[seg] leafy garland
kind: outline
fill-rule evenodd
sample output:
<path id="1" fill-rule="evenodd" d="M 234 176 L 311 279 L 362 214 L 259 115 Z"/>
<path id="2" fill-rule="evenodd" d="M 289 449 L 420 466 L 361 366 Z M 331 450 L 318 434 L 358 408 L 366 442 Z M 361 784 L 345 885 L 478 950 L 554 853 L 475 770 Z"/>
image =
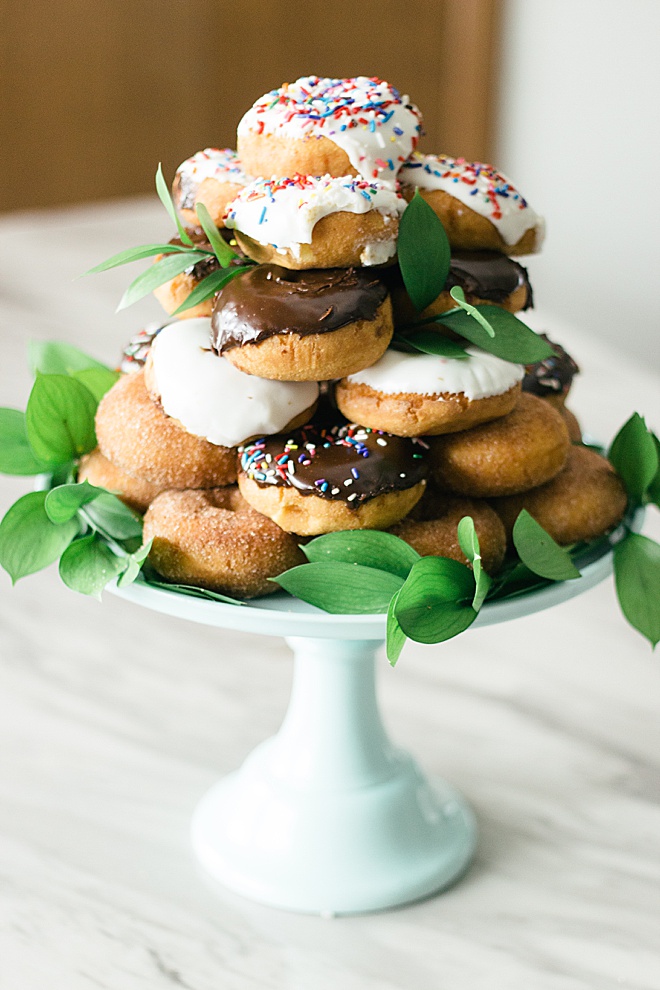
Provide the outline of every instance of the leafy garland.
<path id="1" fill-rule="evenodd" d="M 484 602 L 514 597 L 554 582 L 580 578 L 580 568 L 614 544 L 615 585 L 624 617 L 655 646 L 660 639 L 660 545 L 630 530 L 635 510 L 649 503 L 660 505 L 660 442 L 635 412 L 616 435 L 608 456 L 624 483 L 630 499 L 626 518 L 615 534 L 571 548 L 560 547 L 525 509 L 518 515 L 512 535 L 516 553 L 492 579 L 483 569 L 478 538 L 471 516 L 463 517 L 458 526 L 458 541 L 470 566 L 443 557 L 423 557 L 395 535 L 373 530 L 330 533 L 301 546 L 309 561 L 272 579 L 286 591 L 331 613 L 387 613 L 387 656 L 394 665 L 407 638 L 424 643 L 439 643 L 455 636 L 473 624 Z M 0 523 L 0 563 L 14 582 L 59 560 L 60 577 L 69 588 L 99 598 L 106 584 L 115 579 L 121 588 L 137 580 L 181 594 L 240 605 L 245 603 L 199 587 L 163 582 L 148 564 L 149 543 L 142 544 L 142 519 L 110 491 L 75 480 L 79 459 L 96 447 L 94 422 L 97 404 L 119 374 L 69 344 L 31 343 L 28 357 L 36 378 L 25 412 L 0 408 L 0 474 L 49 476 L 49 489 L 30 492 L 12 505 Z M 396 347 L 459 358 L 466 356 L 465 346 L 431 328 L 434 322 L 506 360 L 527 364 L 551 355 L 552 349 L 518 318 L 496 306 L 470 306 L 459 288 L 450 290 L 457 309 L 398 330 Z M 444 290 L 451 255 L 443 226 L 428 205 L 417 194 L 402 216 L 399 240 L 399 261 L 406 289 L 420 312 Z M 159 196 L 178 228 L 182 245 L 148 245 L 123 252 L 90 270 L 96 272 L 164 252 L 168 255 L 132 282 L 119 306 L 128 305 L 200 259 L 192 255 L 212 256 L 195 248 L 177 216 L 159 166 L 156 180 Z M 236 255 L 222 239 L 206 210 L 198 205 L 197 213 L 222 269 L 203 280 L 187 299 L 182 309 L 208 298 L 228 279 L 249 266 L 226 268 Z"/>

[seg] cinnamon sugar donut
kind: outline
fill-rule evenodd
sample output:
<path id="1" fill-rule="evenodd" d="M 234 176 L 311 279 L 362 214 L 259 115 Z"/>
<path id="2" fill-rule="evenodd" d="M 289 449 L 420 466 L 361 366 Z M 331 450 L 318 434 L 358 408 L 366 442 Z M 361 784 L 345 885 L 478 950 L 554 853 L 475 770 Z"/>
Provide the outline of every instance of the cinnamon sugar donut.
<path id="1" fill-rule="evenodd" d="M 161 576 L 172 581 L 199 586 L 230 595 L 251 598 L 268 594 L 278 590 L 278 586 L 268 579 L 304 562 L 305 558 L 295 539 L 248 505 L 235 487 L 196 491 L 169 491 L 157 496 L 144 517 L 144 541 L 154 539 L 148 559 Z"/>
<path id="2" fill-rule="evenodd" d="M 207 209 L 217 227 L 224 226 L 223 218 L 229 203 L 253 178 L 244 172 L 235 151 L 229 149 L 208 148 L 197 153 L 182 163 L 177 170 L 172 188 L 173 202 L 185 226 L 196 226 L 199 222 L 196 211 L 196 203 L 202 203 Z"/>
<path id="3" fill-rule="evenodd" d="M 538 252 L 542 246 L 545 230 L 544 220 L 537 215 L 507 177 L 490 165 L 444 155 L 423 155 L 415 152 L 402 168 L 399 177 L 405 197 L 411 200 L 417 188 L 442 222 L 452 247 L 461 250 L 492 250 L 515 256 Z"/>
<path id="4" fill-rule="evenodd" d="M 243 189 L 231 204 L 225 218 L 226 227 L 235 229 L 237 242 L 248 256 L 259 263 L 275 263 L 294 269 L 369 266 L 384 264 L 394 259 L 400 217 L 406 207 L 406 201 L 394 191 L 381 183 L 347 176 L 338 177 L 295 174 L 285 178 L 258 179 Z"/>
<path id="5" fill-rule="evenodd" d="M 393 187 L 402 164 L 415 148 L 421 131 L 421 116 L 418 109 L 388 83 L 375 77 L 335 78 L 307 76 L 273 90 L 257 100 L 238 125 L 238 152 L 245 168 L 255 176 L 290 175 L 296 172 L 318 175 L 328 174 L 336 176 L 358 175 L 368 180 L 377 179 Z"/>
<path id="6" fill-rule="evenodd" d="M 97 448 L 82 457 L 79 464 L 77 477 L 78 483 L 86 480 L 92 485 L 106 489 L 117 495 L 128 506 L 138 512 L 144 513 L 150 504 L 165 488 L 160 485 L 154 484 L 143 479 L 135 478 L 112 463 Z"/>

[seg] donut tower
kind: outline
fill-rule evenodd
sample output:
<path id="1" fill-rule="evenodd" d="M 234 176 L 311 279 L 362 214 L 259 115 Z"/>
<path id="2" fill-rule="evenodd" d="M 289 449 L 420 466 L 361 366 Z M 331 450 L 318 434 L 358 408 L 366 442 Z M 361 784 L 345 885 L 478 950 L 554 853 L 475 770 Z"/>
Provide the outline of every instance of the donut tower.
<path id="1" fill-rule="evenodd" d="M 606 460 L 580 444 L 580 426 L 563 404 L 577 366 L 558 344 L 552 357 L 527 368 L 470 344 L 454 357 L 400 346 L 406 328 L 457 308 L 451 290 L 459 286 L 470 305 L 488 304 L 514 313 L 532 306 L 532 290 L 525 269 L 513 258 L 541 250 L 545 224 L 510 180 L 489 165 L 415 151 L 423 127 L 419 109 L 389 84 L 377 78 L 327 79 L 310 75 L 265 94 L 249 109 L 238 125 L 237 150 L 205 148 L 179 166 L 172 188 L 173 203 L 194 244 L 211 248 L 198 212 L 201 203 L 234 254 L 218 293 L 162 326 L 141 331 L 124 352 L 123 375 L 101 402 L 97 414 L 98 448 L 82 461 L 79 478 L 111 489 L 144 514 L 144 540 L 154 539 L 149 560 L 163 578 L 249 598 L 278 590 L 269 579 L 304 561 L 300 539 L 343 530 L 379 529 L 393 532 L 422 553 L 464 560 L 455 529 L 461 517 L 473 516 L 487 571 L 500 568 L 518 511 L 525 507 L 560 544 L 599 536 L 621 520 L 627 502 L 624 487 Z M 403 212 L 418 193 L 440 219 L 451 245 L 451 264 L 444 290 L 420 313 L 414 308 L 397 262 L 397 237 Z M 157 288 L 156 296 L 170 315 L 219 263 L 209 256 Z M 451 344 L 457 335 L 436 322 L 433 328 Z"/>

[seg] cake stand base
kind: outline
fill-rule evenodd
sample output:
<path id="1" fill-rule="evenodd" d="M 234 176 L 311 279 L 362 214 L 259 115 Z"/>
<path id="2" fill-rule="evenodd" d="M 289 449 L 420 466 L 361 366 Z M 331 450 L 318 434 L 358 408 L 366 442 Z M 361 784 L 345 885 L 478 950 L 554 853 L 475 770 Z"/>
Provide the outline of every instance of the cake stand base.
<path id="1" fill-rule="evenodd" d="M 376 701 L 374 659 L 382 641 L 288 638 L 295 655 L 294 679 L 290 705 L 279 733 L 258 747 L 239 770 L 215 785 L 199 803 L 191 825 L 194 852 L 209 875 L 234 891 L 271 906 L 308 913 L 339 914 L 373 911 L 404 904 L 446 888 L 466 870 L 475 849 L 476 829 L 473 813 L 463 799 L 447 782 L 436 782 L 433 790 L 411 757 L 392 746 L 383 728 Z"/>

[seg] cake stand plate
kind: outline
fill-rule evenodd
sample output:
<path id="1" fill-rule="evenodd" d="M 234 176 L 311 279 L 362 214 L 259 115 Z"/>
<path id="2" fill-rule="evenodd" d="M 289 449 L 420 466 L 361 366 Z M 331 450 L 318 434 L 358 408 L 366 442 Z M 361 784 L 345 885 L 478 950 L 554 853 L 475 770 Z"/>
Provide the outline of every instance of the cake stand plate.
<path id="1" fill-rule="evenodd" d="M 448 782 L 435 780 L 432 787 L 410 755 L 390 743 L 380 718 L 375 688 L 375 655 L 386 637 L 385 615 L 331 615 L 282 593 L 241 606 L 195 599 L 140 583 L 124 588 L 110 587 L 120 597 L 163 613 L 217 627 L 286 637 L 295 657 L 292 696 L 280 731 L 248 756 L 242 767 L 213 786 L 198 805 L 192 820 L 192 848 L 206 873 L 229 888 L 264 904 L 296 911 L 329 915 L 373 911 L 408 903 L 447 888 L 467 869 L 476 847 L 476 821 L 466 801 Z M 484 605 L 474 625 L 486 626 L 546 609 L 588 590 L 612 573 L 612 555 L 609 551 L 583 568 L 581 580 L 554 584 L 521 597 Z"/>

